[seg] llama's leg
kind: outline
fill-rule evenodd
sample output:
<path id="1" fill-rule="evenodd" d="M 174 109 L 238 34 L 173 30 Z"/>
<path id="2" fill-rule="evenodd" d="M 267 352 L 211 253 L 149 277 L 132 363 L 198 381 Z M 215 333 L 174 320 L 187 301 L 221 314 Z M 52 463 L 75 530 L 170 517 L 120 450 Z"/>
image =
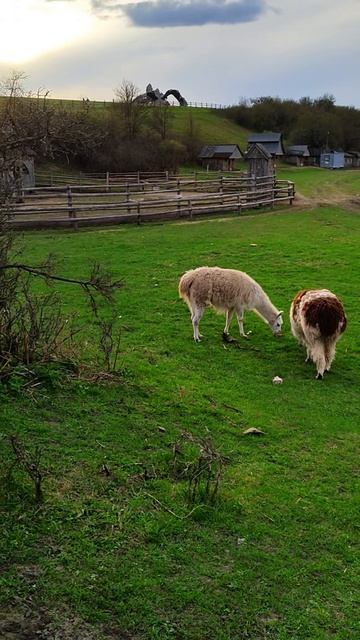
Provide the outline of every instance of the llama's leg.
<path id="1" fill-rule="evenodd" d="M 326 371 L 330 371 L 331 365 L 335 357 L 336 349 L 336 342 L 333 343 L 328 345 L 327 349 L 326 358 Z"/>
<path id="2" fill-rule="evenodd" d="M 312 350 L 312 359 L 316 366 L 317 372 L 316 379 L 322 379 L 326 368 L 326 362 L 324 344 L 319 340 L 314 346 Z"/>
<path id="3" fill-rule="evenodd" d="M 244 331 L 243 321 L 244 317 L 244 310 L 239 310 L 236 312 L 238 324 L 240 335 L 242 337 L 248 338 Z"/>
<path id="4" fill-rule="evenodd" d="M 307 343 L 303 332 L 301 327 L 298 323 L 294 321 L 292 317 L 290 318 L 291 330 L 291 331 L 293 335 L 300 345 L 306 348 L 307 356 L 306 360 L 304 361 L 307 362 L 310 358 L 310 350 Z"/>
<path id="5" fill-rule="evenodd" d="M 192 316 L 191 316 L 193 328 L 193 333 L 194 341 L 196 342 L 200 342 L 201 335 L 199 332 L 199 323 L 204 311 L 204 308 L 199 307 L 195 307 L 192 311 Z"/>
<path id="6" fill-rule="evenodd" d="M 226 319 L 224 331 L 224 334 L 227 335 L 229 334 L 230 325 L 233 317 L 234 311 L 235 310 L 231 309 L 226 311 Z"/>

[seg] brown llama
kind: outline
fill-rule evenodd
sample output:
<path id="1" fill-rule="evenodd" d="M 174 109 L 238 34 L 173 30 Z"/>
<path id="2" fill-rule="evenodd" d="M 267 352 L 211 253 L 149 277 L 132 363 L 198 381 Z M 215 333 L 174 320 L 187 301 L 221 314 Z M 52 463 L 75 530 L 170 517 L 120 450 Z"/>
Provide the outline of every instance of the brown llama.
<path id="1" fill-rule="evenodd" d="M 331 291 L 325 289 L 321 290 L 302 290 L 293 299 L 290 310 L 290 317 L 291 329 L 294 336 L 306 349 L 307 353 L 306 361 L 311 359 L 317 367 L 316 379 L 322 379 L 325 371 L 329 371 L 336 352 L 336 343 L 346 329 L 347 321 L 342 303 Z"/>

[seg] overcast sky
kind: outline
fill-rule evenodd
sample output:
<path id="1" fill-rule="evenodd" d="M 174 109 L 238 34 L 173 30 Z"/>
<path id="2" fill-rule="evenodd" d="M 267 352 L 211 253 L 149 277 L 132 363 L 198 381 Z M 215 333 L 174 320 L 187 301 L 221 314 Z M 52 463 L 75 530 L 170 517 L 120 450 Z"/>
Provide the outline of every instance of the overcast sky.
<path id="1" fill-rule="evenodd" d="M 24 71 L 28 75 L 27 86 L 33 89 L 44 87 L 50 90 L 52 97 L 103 99 L 108 100 L 114 98 L 114 89 L 125 79 L 131 80 L 143 91 L 149 82 L 162 91 L 177 87 L 188 101 L 233 104 L 243 97 L 267 95 L 296 98 L 304 96 L 316 97 L 325 93 L 335 94 L 337 104 L 348 104 L 360 107 L 359 63 L 360 59 L 360 0 L 0 0 L 0 76 L 3 80 L 13 69 Z"/>

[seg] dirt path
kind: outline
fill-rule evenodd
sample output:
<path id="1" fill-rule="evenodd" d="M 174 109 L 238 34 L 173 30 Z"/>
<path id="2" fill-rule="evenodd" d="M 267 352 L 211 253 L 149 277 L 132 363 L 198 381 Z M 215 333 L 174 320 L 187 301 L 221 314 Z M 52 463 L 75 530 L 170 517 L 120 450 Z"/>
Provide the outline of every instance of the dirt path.
<path id="1" fill-rule="evenodd" d="M 330 206 L 338 206 L 348 210 L 360 212 L 360 195 L 355 194 L 351 195 L 347 194 L 336 194 L 332 193 L 327 196 L 316 196 L 311 198 L 304 195 L 297 191 L 292 205 L 297 209 L 313 209 L 317 207 Z"/>

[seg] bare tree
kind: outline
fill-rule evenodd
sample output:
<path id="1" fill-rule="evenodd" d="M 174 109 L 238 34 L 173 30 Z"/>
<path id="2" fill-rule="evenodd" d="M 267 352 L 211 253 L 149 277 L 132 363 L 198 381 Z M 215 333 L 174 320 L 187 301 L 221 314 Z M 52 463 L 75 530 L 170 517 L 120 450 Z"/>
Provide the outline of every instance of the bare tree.
<path id="1" fill-rule="evenodd" d="M 139 90 L 133 82 L 127 80 L 123 80 L 121 85 L 115 90 L 115 94 L 117 97 L 117 101 L 115 104 L 115 108 L 120 112 L 121 121 L 124 137 L 130 140 L 132 140 L 140 134 L 147 119 L 149 110 L 147 106 L 136 101 L 136 99 L 139 95 Z"/>
<path id="2" fill-rule="evenodd" d="M 0 92 L 4 97 L 0 107 L 0 156 L 8 162 L 10 154 L 16 162 L 19 149 L 23 153 L 27 145 L 38 158 L 55 159 L 65 160 L 68 164 L 71 159 L 80 158 L 85 155 L 90 157 L 102 143 L 103 133 L 101 126 L 93 121 L 86 105 L 78 110 L 71 112 L 49 103 L 48 98 L 49 92 L 45 90 L 39 90 L 35 93 L 25 91 L 23 87 L 24 73 L 15 73 L 0 84 Z"/>

